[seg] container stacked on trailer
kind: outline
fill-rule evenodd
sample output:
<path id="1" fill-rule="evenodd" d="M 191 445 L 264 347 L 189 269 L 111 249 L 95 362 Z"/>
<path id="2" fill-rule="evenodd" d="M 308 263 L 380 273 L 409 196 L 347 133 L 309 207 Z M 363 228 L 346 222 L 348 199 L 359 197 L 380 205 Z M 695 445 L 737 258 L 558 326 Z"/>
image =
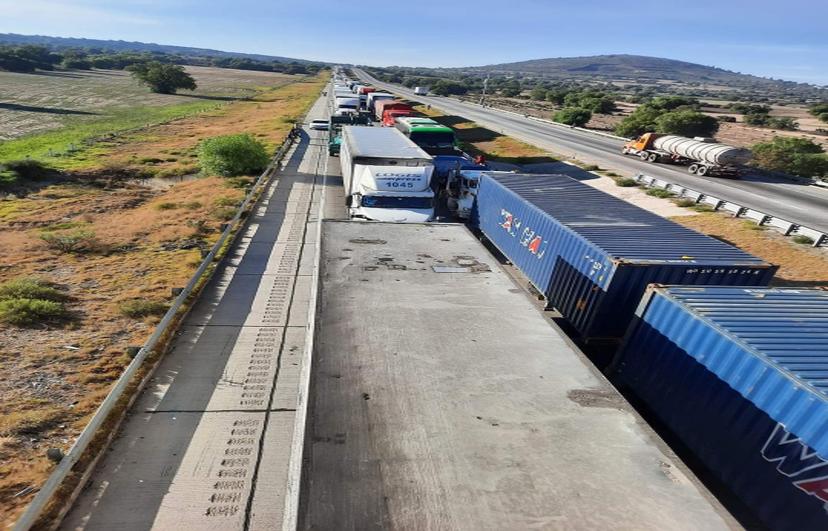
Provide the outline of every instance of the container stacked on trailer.
<path id="1" fill-rule="evenodd" d="M 776 267 L 733 246 L 693 231 L 564 175 L 501 174 L 484 173 L 480 181 L 473 221 L 490 241 L 517 266 L 551 305 L 557 309 L 585 340 L 605 340 L 616 342 L 622 337 L 647 286 L 652 283 L 698 285 L 768 286 Z"/>
<path id="2" fill-rule="evenodd" d="M 757 514 L 768 528 L 791 530 L 828 529 L 828 342 L 828 291 L 812 289 L 705 287 L 651 287 L 643 298 L 628 336 L 616 359 L 615 369 L 620 382 L 629 387 L 691 449 L 718 478 Z"/>

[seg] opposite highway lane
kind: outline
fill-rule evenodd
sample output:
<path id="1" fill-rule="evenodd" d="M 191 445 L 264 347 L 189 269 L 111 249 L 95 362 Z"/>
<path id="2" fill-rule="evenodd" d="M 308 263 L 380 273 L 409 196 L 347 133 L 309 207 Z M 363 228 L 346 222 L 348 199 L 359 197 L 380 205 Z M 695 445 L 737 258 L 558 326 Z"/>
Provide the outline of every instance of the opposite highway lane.
<path id="1" fill-rule="evenodd" d="M 418 96 L 405 87 L 381 82 L 356 68 L 354 74 L 385 90 L 399 94 L 408 99 L 428 104 L 445 113 L 464 117 L 492 130 L 527 142 L 550 152 L 632 175 L 640 173 L 663 179 L 797 223 L 822 231 L 828 231 L 828 190 L 787 180 L 757 175 L 746 176 L 739 180 L 690 175 L 684 168 L 643 162 L 636 158 L 621 154 L 622 141 L 612 138 L 542 122 L 499 110 L 436 96 Z"/>

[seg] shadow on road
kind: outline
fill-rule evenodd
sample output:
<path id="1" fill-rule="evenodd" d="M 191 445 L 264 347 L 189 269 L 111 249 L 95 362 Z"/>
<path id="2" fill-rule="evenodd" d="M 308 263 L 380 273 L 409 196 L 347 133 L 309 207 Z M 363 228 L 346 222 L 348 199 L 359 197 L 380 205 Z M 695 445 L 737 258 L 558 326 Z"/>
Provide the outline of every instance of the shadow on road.
<path id="1" fill-rule="evenodd" d="M 18 111 L 66 115 L 98 115 L 98 113 L 93 112 L 59 108 L 26 105 L 11 103 L 6 103 L 0 102 L 0 110 Z"/>

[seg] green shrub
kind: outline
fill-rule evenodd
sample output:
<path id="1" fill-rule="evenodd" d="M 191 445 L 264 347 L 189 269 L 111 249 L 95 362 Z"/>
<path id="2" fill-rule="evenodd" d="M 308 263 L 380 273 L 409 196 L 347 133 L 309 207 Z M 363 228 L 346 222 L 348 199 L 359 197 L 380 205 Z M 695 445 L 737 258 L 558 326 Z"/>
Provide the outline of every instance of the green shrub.
<path id="1" fill-rule="evenodd" d="M 693 206 L 697 205 L 697 201 L 687 198 L 682 198 L 674 201 L 675 204 L 680 207 L 685 208 L 693 207 Z"/>
<path id="2" fill-rule="evenodd" d="M 199 145 L 199 161 L 204 172 L 210 174 L 215 174 L 227 177 L 259 173 L 267 167 L 270 158 L 264 145 L 248 134 L 237 134 L 210 138 L 202 141 Z"/>
<path id="3" fill-rule="evenodd" d="M 26 326 L 49 321 L 53 322 L 62 320 L 67 318 L 68 314 L 63 303 L 50 300 L 19 298 L 11 298 L 9 299 L 0 300 L 0 322 L 20 326 Z"/>
<path id="4" fill-rule="evenodd" d="M 171 210 L 179 208 L 179 204 L 178 203 L 170 202 L 163 202 L 155 205 L 155 209 L 158 210 L 162 211 L 167 210 Z"/>
<path id="5" fill-rule="evenodd" d="M 638 186 L 638 182 L 634 179 L 630 178 L 616 178 L 615 181 L 616 185 L 620 187 L 633 187 Z"/>
<path id="6" fill-rule="evenodd" d="M 235 206 L 239 202 L 231 197 L 223 196 L 214 200 L 214 205 L 222 207 L 231 206 Z"/>
<path id="7" fill-rule="evenodd" d="M 792 237 L 792 241 L 799 244 L 806 244 L 811 245 L 815 242 L 814 241 L 813 239 L 807 236 L 803 235 L 795 235 Z"/>
<path id="8" fill-rule="evenodd" d="M 573 126 L 582 126 L 589 122 L 592 116 L 592 112 L 587 109 L 572 107 L 565 107 L 553 115 L 553 120 L 560 123 Z"/>
<path id="9" fill-rule="evenodd" d="M 583 165 L 582 168 L 583 170 L 592 172 L 595 171 L 599 171 L 601 170 L 600 166 L 593 164 Z"/>
<path id="10" fill-rule="evenodd" d="M 119 306 L 120 312 L 125 316 L 138 319 L 150 316 L 163 316 L 169 308 L 168 304 L 164 302 L 144 299 L 135 299 L 123 302 Z"/>
<path id="11" fill-rule="evenodd" d="M 215 219 L 222 221 L 227 221 L 231 219 L 235 216 L 236 212 L 236 208 L 230 207 L 220 207 L 213 210 L 212 215 Z"/>
<path id="12" fill-rule="evenodd" d="M 651 196 L 661 198 L 667 198 L 672 196 L 673 194 L 666 190 L 658 188 L 650 188 L 646 193 Z"/>
<path id="13" fill-rule="evenodd" d="M 38 299 L 61 302 L 67 299 L 66 295 L 58 290 L 54 288 L 52 284 L 41 279 L 30 277 L 21 277 L 0 283 L 0 300 L 17 299 Z"/>
<path id="14" fill-rule="evenodd" d="M 98 242 L 94 233 L 86 230 L 78 229 L 77 230 L 53 232 L 45 232 L 40 235 L 41 240 L 45 242 L 48 248 L 65 253 L 73 253 L 90 252 L 96 250 L 98 246 Z"/>
<path id="15" fill-rule="evenodd" d="M 183 206 L 187 209 L 192 210 L 196 210 L 202 207 L 204 205 L 200 202 L 198 201 L 192 201 L 185 203 Z"/>
<path id="16" fill-rule="evenodd" d="M 695 211 L 704 213 L 705 212 L 714 212 L 714 208 L 711 205 L 698 203 L 693 207 L 692 207 Z"/>

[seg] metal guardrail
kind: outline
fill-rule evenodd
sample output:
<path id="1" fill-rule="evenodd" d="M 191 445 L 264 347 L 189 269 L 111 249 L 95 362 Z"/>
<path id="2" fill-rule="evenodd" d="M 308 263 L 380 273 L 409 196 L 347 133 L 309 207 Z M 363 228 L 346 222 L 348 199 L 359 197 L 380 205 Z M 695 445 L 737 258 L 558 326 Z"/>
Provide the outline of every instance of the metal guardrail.
<path id="1" fill-rule="evenodd" d="M 276 168 L 293 144 L 294 137 L 291 133 L 278 149 L 268 166 L 259 177 L 240 205 L 234 217 L 225 224 L 222 234 L 205 257 L 187 284 L 174 300 L 170 308 L 119 378 L 107 396 L 98 408 L 69 451 L 62 459 L 14 526 L 13 531 L 27 531 L 37 524 L 57 492 L 71 473 L 75 472 L 73 468 L 85 454 L 91 442 L 99 435 L 99 431 L 116 411 L 116 406 L 124 398 L 124 394 L 134 383 L 134 379 L 159 342 L 180 320 L 179 312 L 189 310 L 186 304 L 197 288 L 210 278 L 214 270 L 210 269 L 235 231 L 253 203 L 258 199 L 259 194 L 269 182 Z M 85 482 L 96 462 L 97 456 L 82 474 L 79 484 L 73 488 L 72 495 L 59 514 L 62 516 Z M 142 389 L 151 375 L 151 370 L 137 386 L 126 409 Z M 116 424 L 115 431 L 120 423 L 120 419 Z"/>
<path id="2" fill-rule="evenodd" d="M 755 209 L 748 208 L 737 203 L 661 179 L 641 174 L 635 176 L 636 181 L 648 187 L 663 189 L 680 198 L 691 199 L 697 203 L 711 206 L 715 211 L 722 210 L 732 213 L 734 217 L 744 218 L 754 221 L 759 225 L 772 227 L 779 230 L 786 236 L 803 235 L 813 240 L 813 247 L 818 247 L 828 244 L 828 233 L 774 216 Z"/>

